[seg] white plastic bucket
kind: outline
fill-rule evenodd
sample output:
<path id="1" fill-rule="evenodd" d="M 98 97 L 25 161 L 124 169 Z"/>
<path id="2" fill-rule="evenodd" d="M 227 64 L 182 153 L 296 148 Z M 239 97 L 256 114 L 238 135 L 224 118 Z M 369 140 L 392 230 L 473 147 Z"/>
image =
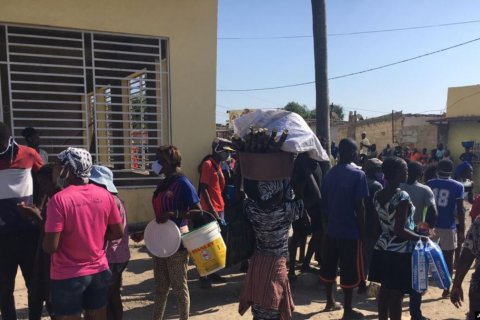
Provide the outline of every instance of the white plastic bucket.
<path id="1" fill-rule="evenodd" d="M 182 235 L 182 243 L 192 257 L 198 271 L 201 276 L 205 276 L 213 273 L 221 269 L 225 268 L 226 262 L 226 246 L 221 235 L 218 223 L 214 221 L 190 232 Z"/>

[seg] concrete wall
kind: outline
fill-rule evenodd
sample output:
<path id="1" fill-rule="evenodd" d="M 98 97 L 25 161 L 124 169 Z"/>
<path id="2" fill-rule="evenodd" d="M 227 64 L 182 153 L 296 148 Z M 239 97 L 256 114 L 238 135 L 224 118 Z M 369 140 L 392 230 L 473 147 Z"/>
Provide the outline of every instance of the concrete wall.
<path id="1" fill-rule="evenodd" d="M 215 136 L 217 20 L 217 0 L 139 0 L 135 1 L 125 0 L 81 0 L 1 0 L 0 22 L 36 25 L 99 31 L 168 37 L 170 72 L 171 142 L 180 148 L 182 154 L 184 171 L 195 183 L 197 176 L 196 168 L 200 160 L 208 151 L 212 140 Z M 151 202 L 152 189 L 123 189 L 120 194 L 126 202 L 131 222 L 145 221 L 153 217 Z"/>
<path id="2" fill-rule="evenodd" d="M 480 85 L 471 85 L 473 86 L 455 87 L 448 88 L 447 109 L 446 117 L 455 117 L 476 116 L 480 116 Z"/>
<path id="3" fill-rule="evenodd" d="M 433 149 L 437 146 L 438 128 L 436 125 L 431 124 L 426 121 L 440 118 L 437 116 L 408 116 L 407 114 L 404 118 L 401 131 L 397 139 L 398 143 L 412 147 L 422 148 Z"/>
<path id="4" fill-rule="evenodd" d="M 357 122 L 355 128 L 355 135 L 359 143 L 362 131 L 365 131 L 370 142 L 377 145 L 377 150 L 380 151 L 388 144 L 392 146 L 399 144 L 412 147 L 432 149 L 436 147 L 438 130 L 437 126 L 428 123 L 427 120 L 438 118 L 440 116 L 406 115 L 399 113 L 395 113 L 393 121 L 393 129 L 392 126 L 392 115 L 387 115 L 360 121 Z M 337 140 L 348 137 L 348 124 L 343 124 L 337 128 Z M 392 141 L 392 128 L 394 136 Z"/>

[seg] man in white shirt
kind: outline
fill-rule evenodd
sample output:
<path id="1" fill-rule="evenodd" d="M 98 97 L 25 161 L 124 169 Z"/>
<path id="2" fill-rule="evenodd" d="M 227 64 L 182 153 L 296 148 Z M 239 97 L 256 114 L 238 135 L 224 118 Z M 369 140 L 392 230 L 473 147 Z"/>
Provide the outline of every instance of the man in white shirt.
<path id="1" fill-rule="evenodd" d="M 367 136 L 365 131 L 363 131 L 361 137 L 362 139 L 360 143 L 360 155 L 368 155 L 369 149 L 369 148 L 371 145 L 370 141 L 369 140 L 366 136 Z"/>

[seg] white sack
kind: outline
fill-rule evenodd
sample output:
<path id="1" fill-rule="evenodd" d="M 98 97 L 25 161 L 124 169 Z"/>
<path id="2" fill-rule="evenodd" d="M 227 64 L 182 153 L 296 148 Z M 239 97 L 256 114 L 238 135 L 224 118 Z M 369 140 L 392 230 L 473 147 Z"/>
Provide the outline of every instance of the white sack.
<path id="1" fill-rule="evenodd" d="M 289 132 L 288 136 L 281 149 L 282 151 L 296 153 L 308 152 L 311 158 L 320 161 L 329 161 L 329 157 L 327 153 L 321 145 L 319 140 L 303 118 L 299 115 L 295 113 L 283 110 L 272 109 L 268 110 L 262 109 L 246 114 L 234 120 L 234 133 L 243 138 L 248 134 L 250 125 L 259 128 L 267 128 L 271 132 L 275 127 L 278 131 L 278 136 L 280 136 L 282 131 L 286 128 Z"/>

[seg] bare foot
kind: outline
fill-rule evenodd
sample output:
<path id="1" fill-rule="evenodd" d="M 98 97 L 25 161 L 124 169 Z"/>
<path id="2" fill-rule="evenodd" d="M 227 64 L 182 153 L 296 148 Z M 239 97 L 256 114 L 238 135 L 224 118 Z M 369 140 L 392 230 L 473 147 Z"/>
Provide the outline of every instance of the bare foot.
<path id="1" fill-rule="evenodd" d="M 327 304 L 323 311 L 321 312 L 328 312 L 337 311 L 342 309 L 342 305 L 339 303 L 335 302 L 334 304 Z"/>

